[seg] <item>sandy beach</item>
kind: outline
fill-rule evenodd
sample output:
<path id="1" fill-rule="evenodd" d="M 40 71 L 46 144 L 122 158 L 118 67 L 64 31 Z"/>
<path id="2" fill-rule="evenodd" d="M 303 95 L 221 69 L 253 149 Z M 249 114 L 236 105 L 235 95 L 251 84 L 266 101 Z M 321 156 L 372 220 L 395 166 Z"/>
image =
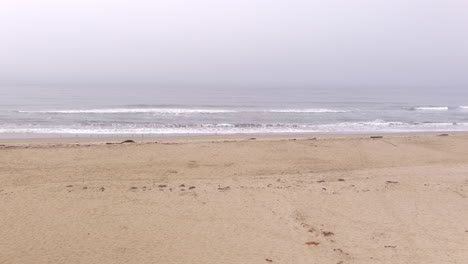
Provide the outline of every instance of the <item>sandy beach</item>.
<path id="1" fill-rule="evenodd" d="M 113 263 L 201 263 L 205 264 L 232 263 L 318 263 L 344 264 L 352 263 L 468 263 L 468 133 L 444 135 L 434 134 L 390 134 L 380 138 L 371 138 L 367 135 L 349 136 L 317 136 L 313 135 L 264 137 L 258 136 L 132 139 L 136 142 L 119 144 L 123 139 L 72 139 L 0 140 L 0 264 L 19 263 Z"/>

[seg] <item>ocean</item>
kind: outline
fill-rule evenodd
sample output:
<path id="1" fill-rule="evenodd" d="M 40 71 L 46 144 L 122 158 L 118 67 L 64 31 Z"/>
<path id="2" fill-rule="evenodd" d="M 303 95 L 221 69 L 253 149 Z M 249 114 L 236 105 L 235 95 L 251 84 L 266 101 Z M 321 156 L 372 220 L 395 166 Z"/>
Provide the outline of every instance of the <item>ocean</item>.
<path id="1" fill-rule="evenodd" d="M 291 134 L 314 133 L 318 134 L 420 132 L 435 132 L 468 131 L 468 89 L 423 88 L 399 89 L 388 87 L 347 88 L 303 87 L 297 88 L 279 87 L 256 88 L 217 86 L 204 87 L 147 85 L 109 85 L 75 85 L 55 84 L 51 85 L 0 85 L 0 138 L 102 136 L 148 136 L 254 134 Z"/>

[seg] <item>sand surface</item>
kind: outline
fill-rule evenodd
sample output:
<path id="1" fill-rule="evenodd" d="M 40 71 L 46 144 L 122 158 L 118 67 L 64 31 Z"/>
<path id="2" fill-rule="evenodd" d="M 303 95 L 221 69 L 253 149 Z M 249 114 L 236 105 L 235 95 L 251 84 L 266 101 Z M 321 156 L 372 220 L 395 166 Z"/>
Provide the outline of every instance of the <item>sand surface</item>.
<path id="1" fill-rule="evenodd" d="M 234 263 L 330 263 L 335 264 L 364 263 L 468 263 L 468 134 L 446 135 L 387 135 L 382 139 L 371 139 L 367 136 L 331 137 L 298 136 L 295 140 L 276 137 L 249 139 L 249 137 L 180 139 L 134 139 L 137 143 L 121 144 L 107 144 L 102 140 L 64 140 L 0 141 L 0 263 L 110 263 L 201 263 L 205 264 Z"/>

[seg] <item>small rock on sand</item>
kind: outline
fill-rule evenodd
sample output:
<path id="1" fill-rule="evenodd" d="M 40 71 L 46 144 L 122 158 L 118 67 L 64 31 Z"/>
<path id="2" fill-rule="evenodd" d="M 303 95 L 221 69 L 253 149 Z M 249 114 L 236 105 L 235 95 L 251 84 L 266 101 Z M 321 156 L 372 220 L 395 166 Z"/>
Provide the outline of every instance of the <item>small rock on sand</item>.
<path id="1" fill-rule="evenodd" d="M 227 187 L 219 187 L 218 190 L 221 191 L 227 191 L 231 189 L 229 186 L 225 186 Z"/>

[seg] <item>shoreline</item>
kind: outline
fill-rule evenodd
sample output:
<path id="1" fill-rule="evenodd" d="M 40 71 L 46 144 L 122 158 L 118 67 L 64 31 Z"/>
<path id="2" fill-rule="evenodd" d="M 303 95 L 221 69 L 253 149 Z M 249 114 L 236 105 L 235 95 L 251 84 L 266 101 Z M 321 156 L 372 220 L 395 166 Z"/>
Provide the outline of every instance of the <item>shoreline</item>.
<path id="1" fill-rule="evenodd" d="M 50 144 L 54 145 L 61 144 L 89 144 L 96 145 L 109 143 L 116 144 L 121 143 L 126 140 L 133 140 L 135 144 L 153 143 L 157 142 L 164 143 L 168 143 L 175 142 L 179 143 L 200 142 L 222 142 L 226 140 L 234 141 L 257 140 L 287 140 L 334 139 L 340 139 L 357 138 L 366 139 L 374 136 L 387 138 L 402 137 L 416 137 L 439 136 L 443 135 L 452 136 L 459 136 L 468 135 L 468 131 L 465 132 L 457 131 L 439 132 L 411 132 L 379 133 L 357 133 L 335 134 L 280 134 L 269 135 L 261 134 L 237 134 L 215 135 L 194 135 L 186 136 L 182 135 L 170 136 L 151 136 L 146 137 L 136 136 L 101 136 L 59 137 L 38 137 L 16 138 L 0 138 L 0 145 L 7 145 L 16 144 L 23 145 Z"/>

